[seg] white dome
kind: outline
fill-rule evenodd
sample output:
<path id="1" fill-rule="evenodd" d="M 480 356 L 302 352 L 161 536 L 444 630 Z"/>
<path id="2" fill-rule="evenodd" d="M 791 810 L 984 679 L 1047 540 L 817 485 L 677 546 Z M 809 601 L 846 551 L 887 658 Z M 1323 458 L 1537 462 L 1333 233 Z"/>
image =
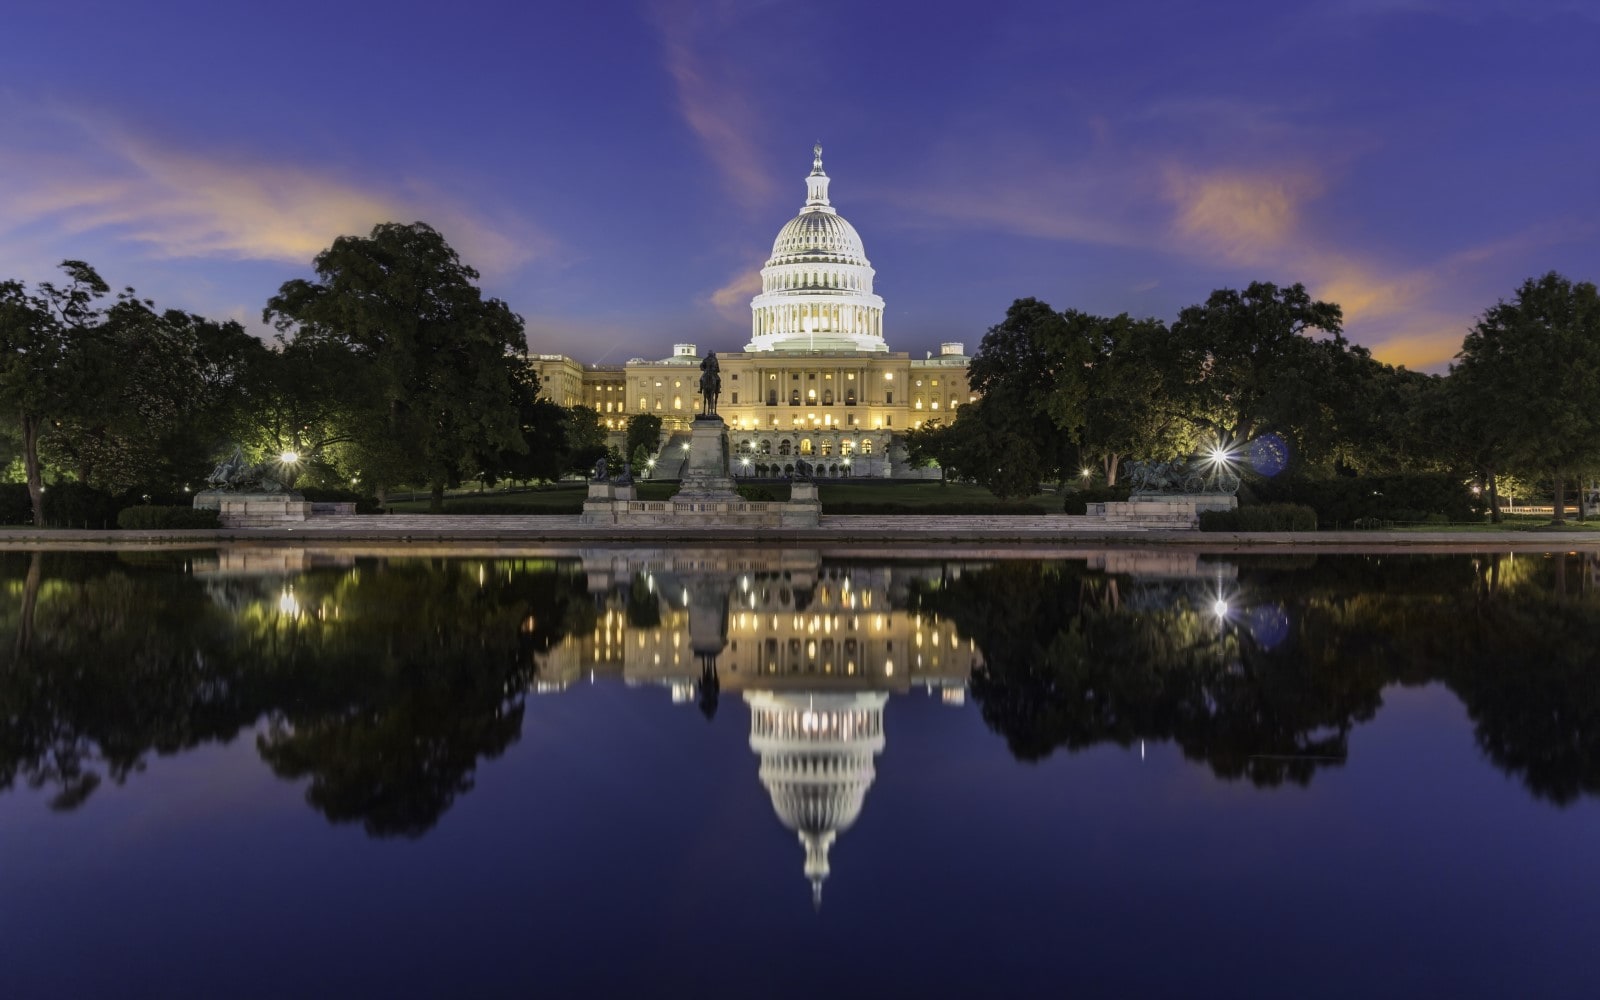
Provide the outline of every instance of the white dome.
<path id="1" fill-rule="evenodd" d="M 791 263 L 815 262 L 844 263 L 868 266 L 863 244 L 855 228 L 845 219 L 835 213 L 808 209 L 787 223 L 780 231 L 774 243 L 768 267 Z"/>
<path id="2" fill-rule="evenodd" d="M 889 349 L 882 335 L 883 299 L 873 292 L 874 273 L 857 230 L 832 207 L 828 197 L 829 178 L 822 169 L 820 145 L 814 148 L 814 167 L 806 179 L 808 197 L 799 214 L 784 225 L 774 241 L 772 255 L 761 272 L 762 292 L 752 299 L 752 337 L 745 351 L 885 352 Z"/>

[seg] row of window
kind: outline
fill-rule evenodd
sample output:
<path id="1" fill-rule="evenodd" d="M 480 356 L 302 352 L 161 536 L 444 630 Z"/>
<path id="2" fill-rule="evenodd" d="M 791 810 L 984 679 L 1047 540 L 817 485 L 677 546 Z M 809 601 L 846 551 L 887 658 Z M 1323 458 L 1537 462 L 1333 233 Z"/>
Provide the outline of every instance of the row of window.
<path id="1" fill-rule="evenodd" d="M 825 457 L 832 456 L 833 442 L 829 439 L 821 439 L 814 444 L 811 438 L 800 438 L 797 444 L 788 438 L 780 438 L 777 443 L 776 455 L 787 456 L 794 454 L 809 456 L 815 454 Z M 758 441 L 746 440 L 739 443 L 736 450 L 739 455 L 773 455 L 773 442 L 770 438 Z M 857 444 L 851 438 L 838 442 L 839 454 L 845 457 L 857 452 Z M 859 444 L 859 454 L 870 455 L 874 452 L 871 438 L 862 438 Z"/>

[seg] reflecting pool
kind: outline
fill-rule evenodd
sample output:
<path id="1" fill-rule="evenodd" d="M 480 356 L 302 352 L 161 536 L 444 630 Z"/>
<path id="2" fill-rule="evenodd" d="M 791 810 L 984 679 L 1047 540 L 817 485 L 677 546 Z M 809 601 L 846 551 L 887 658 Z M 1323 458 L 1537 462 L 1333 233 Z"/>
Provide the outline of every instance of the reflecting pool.
<path id="1" fill-rule="evenodd" d="M 998 553 L 861 558 L 847 551 L 244 547 L 0 554 L 0 996 L 1003 996 L 1593 996 L 1600 907 L 1600 559 L 1593 553 L 1257 556 L 1126 549 L 1041 559 Z"/>

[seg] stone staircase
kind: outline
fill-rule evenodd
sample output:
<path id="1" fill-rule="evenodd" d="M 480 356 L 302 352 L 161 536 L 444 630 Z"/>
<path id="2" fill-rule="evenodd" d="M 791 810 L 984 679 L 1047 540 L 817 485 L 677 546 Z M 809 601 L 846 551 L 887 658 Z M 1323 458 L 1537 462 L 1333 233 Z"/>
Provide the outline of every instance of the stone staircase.
<path id="1" fill-rule="evenodd" d="M 690 434 L 686 432 L 675 432 L 669 437 L 656 457 L 656 465 L 651 474 L 651 479 L 681 480 L 687 468 L 689 453 Z M 639 479 L 641 470 L 635 470 L 635 477 Z"/>

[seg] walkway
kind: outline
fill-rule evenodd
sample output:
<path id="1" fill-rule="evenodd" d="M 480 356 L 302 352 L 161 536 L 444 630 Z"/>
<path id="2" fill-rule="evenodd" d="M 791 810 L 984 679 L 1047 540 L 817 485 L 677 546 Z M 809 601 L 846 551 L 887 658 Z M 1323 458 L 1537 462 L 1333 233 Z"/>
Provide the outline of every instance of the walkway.
<path id="1" fill-rule="evenodd" d="M 1138 529 L 1106 525 L 1082 516 L 1058 514 L 1026 515 L 823 515 L 818 527 L 805 529 L 584 526 L 576 515 L 451 515 L 399 514 L 316 518 L 290 527 L 210 530 L 84 531 L 0 528 L 0 549 L 48 544 L 74 547 L 181 542 L 199 546 L 224 541 L 398 541 L 408 543 L 494 541 L 676 544 L 714 542 L 839 545 L 862 550 L 873 547 L 1022 543 L 1057 549 L 1176 546 L 1214 551 L 1394 552 L 1411 551 L 1600 550 L 1600 532 L 1577 531 L 1427 532 L 1319 532 L 1235 533 Z"/>

